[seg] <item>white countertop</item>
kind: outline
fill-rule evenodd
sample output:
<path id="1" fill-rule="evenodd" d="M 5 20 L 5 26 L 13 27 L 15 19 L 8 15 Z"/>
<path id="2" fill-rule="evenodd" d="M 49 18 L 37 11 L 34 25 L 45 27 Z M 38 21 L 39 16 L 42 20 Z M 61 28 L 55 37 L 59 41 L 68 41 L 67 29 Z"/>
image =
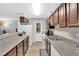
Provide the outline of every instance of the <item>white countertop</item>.
<path id="1" fill-rule="evenodd" d="M 78 35 L 69 33 L 68 32 L 55 30 L 54 33 L 54 35 L 59 35 L 57 36 L 63 37 L 68 39 L 79 43 L 79 35 L 77 34 Z"/>
<path id="2" fill-rule="evenodd" d="M 25 39 L 28 35 L 18 36 L 16 33 L 16 35 L 2 39 L 0 41 L 0 56 L 3 56 L 4 55 L 12 49 L 18 44 Z M 9 35 L 13 35 L 11 34 L 5 34 L 8 36 Z"/>
<path id="3" fill-rule="evenodd" d="M 74 45 L 76 45 L 76 40 L 75 42 L 71 40 L 67 39 L 66 40 L 66 36 L 63 40 L 56 41 L 58 40 L 53 40 L 53 38 L 51 38 L 47 36 L 45 36 L 51 43 L 56 50 L 61 54 L 59 55 L 66 56 L 79 56 L 79 48 L 78 48 Z M 63 36 L 58 36 L 61 37 Z M 56 36 L 57 36 L 57 35 L 56 34 Z M 52 40 L 51 40 L 51 39 L 52 39 Z"/>

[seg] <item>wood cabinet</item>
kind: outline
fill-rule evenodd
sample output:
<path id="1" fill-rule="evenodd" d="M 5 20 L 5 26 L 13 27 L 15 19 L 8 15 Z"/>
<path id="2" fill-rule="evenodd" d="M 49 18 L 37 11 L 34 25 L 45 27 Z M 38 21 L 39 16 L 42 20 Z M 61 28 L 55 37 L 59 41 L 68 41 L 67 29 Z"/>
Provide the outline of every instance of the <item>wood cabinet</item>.
<path id="1" fill-rule="evenodd" d="M 5 56 L 16 56 L 16 47 L 14 48 L 8 52 Z"/>
<path id="2" fill-rule="evenodd" d="M 79 24 L 79 2 L 78 5 L 78 17 L 77 15 L 78 19 L 78 26 Z"/>
<path id="3" fill-rule="evenodd" d="M 28 19 L 23 16 L 20 16 L 20 23 L 21 25 L 25 25 L 29 22 Z"/>
<path id="4" fill-rule="evenodd" d="M 56 25 L 58 24 L 58 10 L 56 10 L 53 15 L 53 24 Z"/>
<path id="5" fill-rule="evenodd" d="M 7 53 L 3 56 L 24 56 L 26 53 L 29 47 L 29 36 L 27 37 L 19 43 L 12 49 Z"/>
<path id="6" fill-rule="evenodd" d="M 55 11 L 51 16 L 53 17 L 51 17 L 52 21 L 51 19 L 49 23 L 52 25 L 60 24 L 58 25 L 61 27 L 78 27 L 79 25 L 79 3 L 62 3 Z M 50 18 L 50 17 L 49 16 L 49 18 Z"/>
<path id="7" fill-rule="evenodd" d="M 78 21 L 79 23 L 77 16 L 78 18 L 77 10 L 78 12 L 78 4 L 76 3 L 69 3 L 71 4 L 67 4 L 67 25 L 70 26 L 79 26 Z"/>
<path id="8" fill-rule="evenodd" d="M 23 49 L 23 41 L 17 45 L 17 56 L 23 56 L 24 55 L 23 52 L 24 54 Z"/>
<path id="9" fill-rule="evenodd" d="M 47 21 L 48 27 L 50 23 L 50 21 L 49 17 Z"/>
<path id="10" fill-rule="evenodd" d="M 50 19 L 50 26 L 54 26 L 54 18 L 51 14 Z"/>
<path id="11" fill-rule="evenodd" d="M 49 26 L 52 25 L 51 19 L 51 15 L 48 19 L 49 21 Z"/>
<path id="12" fill-rule="evenodd" d="M 70 7 L 69 10 L 70 14 L 70 18 L 68 22 L 69 22 L 69 26 L 73 26 L 73 25 L 77 24 L 77 3 L 70 3 L 69 6 Z"/>
<path id="13" fill-rule="evenodd" d="M 69 21 L 70 17 L 69 19 L 70 15 L 69 8 L 69 3 L 66 4 L 66 8 L 67 20 L 67 26 L 69 26 Z"/>
<path id="14" fill-rule="evenodd" d="M 24 55 L 26 53 L 27 47 L 27 39 L 25 39 L 24 42 Z"/>
<path id="15" fill-rule="evenodd" d="M 48 54 L 48 56 L 62 56 L 60 54 L 54 47 L 51 43 L 46 37 L 45 40 L 45 48 Z"/>
<path id="16" fill-rule="evenodd" d="M 46 38 L 45 43 L 45 48 L 48 53 L 48 40 Z"/>
<path id="17" fill-rule="evenodd" d="M 48 40 L 47 38 L 45 41 L 45 48 L 48 54 L 48 56 L 51 56 L 51 44 Z"/>
<path id="18" fill-rule="evenodd" d="M 66 4 L 62 4 L 59 9 L 59 26 L 62 27 L 66 27 L 66 23 L 67 25 L 66 20 Z"/>
<path id="19" fill-rule="evenodd" d="M 50 16 L 47 20 L 47 28 L 48 28 L 53 25 L 52 22 L 52 16 Z"/>
<path id="20" fill-rule="evenodd" d="M 48 40 L 48 55 L 51 56 L 51 44 Z"/>
<path id="21" fill-rule="evenodd" d="M 29 47 L 29 36 L 25 39 L 24 40 L 24 56 L 27 51 Z"/>

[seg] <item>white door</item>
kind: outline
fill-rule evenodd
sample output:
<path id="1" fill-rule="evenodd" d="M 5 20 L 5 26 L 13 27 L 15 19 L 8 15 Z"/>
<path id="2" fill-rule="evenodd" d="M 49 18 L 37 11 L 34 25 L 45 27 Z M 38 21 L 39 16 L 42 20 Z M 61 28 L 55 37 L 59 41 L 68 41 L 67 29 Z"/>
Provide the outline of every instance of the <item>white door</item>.
<path id="1" fill-rule="evenodd" d="M 42 22 L 35 22 L 35 41 L 42 41 Z"/>

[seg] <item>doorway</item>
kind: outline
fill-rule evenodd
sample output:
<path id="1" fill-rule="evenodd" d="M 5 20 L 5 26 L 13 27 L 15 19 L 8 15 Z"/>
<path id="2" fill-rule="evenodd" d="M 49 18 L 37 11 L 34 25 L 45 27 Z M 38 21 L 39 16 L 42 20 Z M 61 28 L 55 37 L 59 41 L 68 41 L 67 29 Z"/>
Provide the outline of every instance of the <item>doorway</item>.
<path id="1" fill-rule="evenodd" d="M 35 22 L 35 41 L 42 41 L 42 22 Z"/>

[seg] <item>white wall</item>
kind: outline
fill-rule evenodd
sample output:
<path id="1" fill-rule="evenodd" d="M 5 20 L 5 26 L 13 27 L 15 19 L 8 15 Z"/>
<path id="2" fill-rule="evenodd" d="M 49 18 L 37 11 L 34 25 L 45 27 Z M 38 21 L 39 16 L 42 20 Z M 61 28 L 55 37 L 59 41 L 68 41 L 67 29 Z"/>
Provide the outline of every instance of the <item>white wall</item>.
<path id="1" fill-rule="evenodd" d="M 35 22 L 42 22 L 42 33 L 45 32 L 46 28 L 46 19 L 44 18 L 29 18 L 29 21 L 32 26 L 32 38 L 33 42 L 37 41 L 35 39 L 35 34 L 36 36 L 35 31 Z M 39 39 L 39 38 L 38 37 L 38 39 Z"/>
<path id="2" fill-rule="evenodd" d="M 7 33 L 11 33 L 16 32 L 17 20 L 15 18 L 11 18 L 8 20 L 1 20 L 6 23 L 3 23 L 3 26 L 0 26 L 0 34 L 2 34 L 2 31 L 5 30 L 6 30 Z"/>

